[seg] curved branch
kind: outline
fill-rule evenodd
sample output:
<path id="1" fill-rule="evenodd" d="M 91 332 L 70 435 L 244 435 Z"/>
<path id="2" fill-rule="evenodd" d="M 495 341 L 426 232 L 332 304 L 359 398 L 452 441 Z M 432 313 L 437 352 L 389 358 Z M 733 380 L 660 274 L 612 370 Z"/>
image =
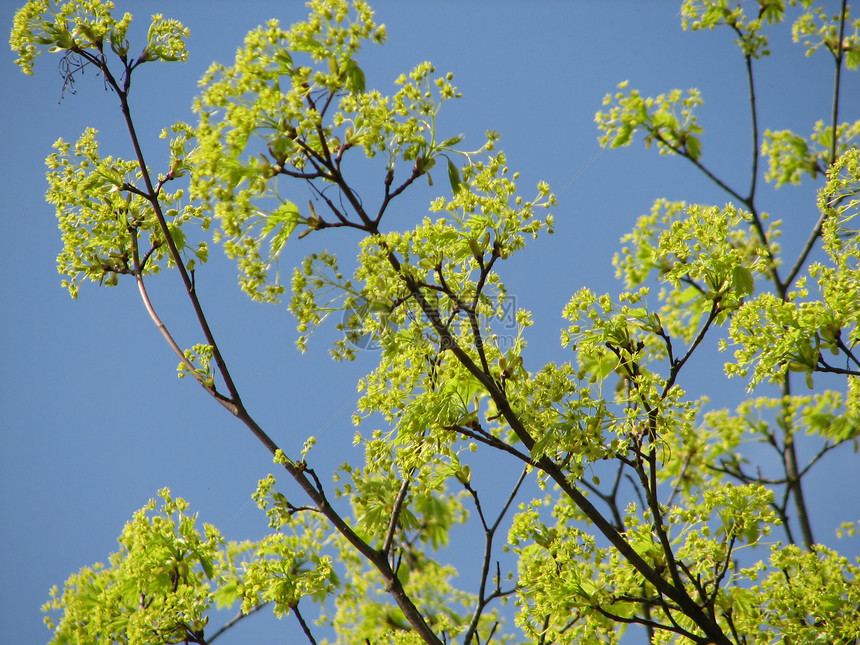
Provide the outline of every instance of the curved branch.
<path id="1" fill-rule="evenodd" d="M 653 132 L 658 141 L 677 154 L 688 160 L 720 188 L 746 207 L 752 216 L 753 227 L 767 254 L 771 276 L 775 286 L 782 292 L 784 283 L 780 278 L 770 247 L 765 229 L 754 203 L 754 195 L 744 197 L 724 182 L 698 160 L 689 154 L 687 150 L 673 145 L 662 136 L 658 129 Z"/>
<path id="2" fill-rule="evenodd" d="M 207 639 L 207 643 L 211 643 L 215 640 L 230 628 L 240 621 L 254 614 L 269 605 L 271 602 L 266 602 L 254 607 L 246 613 L 240 611 L 235 617 L 231 619 L 215 632 L 212 637 Z"/>
<path id="3" fill-rule="evenodd" d="M 751 181 L 747 203 L 751 204 L 754 202 L 757 184 L 759 157 L 759 141 L 758 124 L 757 105 L 755 87 L 753 73 L 752 55 L 746 54 L 745 59 L 748 83 L 751 115 L 752 141 L 752 158 Z M 767 246 L 766 238 L 761 241 Z"/>
<path id="4" fill-rule="evenodd" d="M 671 361 L 670 375 L 669 375 L 660 398 L 665 398 L 676 379 L 681 369 L 704 339 L 706 334 L 719 312 L 719 301 L 716 297 L 712 302 L 711 310 L 707 319 L 691 345 L 685 354 L 681 358 Z M 668 343 L 671 342 L 665 334 L 661 334 Z M 671 358 L 671 343 L 670 346 L 670 360 Z"/>
<path id="5" fill-rule="evenodd" d="M 704 645 L 710 641 L 699 637 L 676 624 L 670 625 L 658 623 L 652 620 L 642 617 L 626 617 L 611 613 L 599 605 L 591 607 L 604 616 L 617 623 L 634 624 L 642 625 L 654 630 L 658 630 L 676 633 L 687 638 L 698 645 Z"/>
<path id="6" fill-rule="evenodd" d="M 403 481 L 394 503 L 386 533 L 381 550 L 386 554 L 390 554 L 400 514 L 408 492 L 410 483 L 409 477 L 411 472 Z"/>
<path id="7" fill-rule="evenodd" d="M 841 75 L 844 52 L 843 48 L 844 42 L 844 33 L 847 16 L 847 0 L 842 0 L 841 5 L 839 31 L 836 50 L 837 51 L 833 52 L 835 65 L 833 97 L 831 116 L 832 139 L 828 166 L 832 165 L 836 161 L 837 139 L 837 132 L 839 108 L 839 102 L 841 86 Z"/>
<path id="8" fill-rule="evenodd" d="M 791 424 L 792 414 L 788 407 L 788 401 L 791 394 L 791 382 L 787 374 L 782 384 L 783 404 L 783 411 L 785 442 L 782 455 L 787 482 L 786 494 L 791 495 L 795 503 L 795 508 L 805 547 L 811 550 L 814 544 L 814 539 L 800 473 L 798 463 L 799 462 Z"/>
<path id="9" fill-rule="evenodd" d="M 841 86 L 841 74 L 844 55 L 843 46 L 844 32 L 847 15 L 847 0 L 842 0 L 837 51 L 833 52 L 835 65 L 834 78 L 833 98 L 831 110 L 831 145 L 829 153 L 828 168 L 835 162 L 837 147 L 837 132 Z M 786 288 L 791 284 L 802 269 L 808 256 L 821 234 L 825 215 L 822 213 L 812 230 L 795 262 L 786 278 L 785 284 Z"/>
<path id="10" fill-rule="evenodd" d="M 623 532 L 625 529 L 623 520 L 616 499 L 623 473 L 625 465 L 624 461 L 619 461 L 618 467 L 615 475 L 611 491 L 610 493 L 604 493 L 595 485 L 584 479 L 581 480 L 581 484 L 604 502 L 608 507 L 612 515 L 615 526 L 619 532 Z"/>
<path id="11" fill-rule="evenodd" d="M 825 218 L 825 214 L 823 212 L 819 217 L 803 246 L 803 247 L 794 264 L 785 278 L 783 294 L 794 281 L 801 270 L 804 268 L 807 257 L 811 252 L 820 236 Z"/>
<path id="12" fill-rule="evenodd" d="M 298 607 L 298 603 L 297 603 L 291 607 L 292 611 L 294 612 L 303 632 L 311 645 L 317 645 L 317 642 L 313 636 L 311 631 L 307 623 L 304 618 L 300 612 Z"/>
<path id="13" fill-rule="evenodd" d="M 504 595 L 499 586 L 501 581 L 498 576 L 496 582 L 496 590 L 487 597 L 486 588 L 492 556 L 492 546 L 495 534 L 503 518 L 509 509 L 528 473 L 528 468 L 524 467 L 516 483 L 492 526 L 487 525 L 477 493 L 471 486 L 469 482 L 465 482 L 464 486 L 474 499 L 485 533 L 485 541 L 477 603 L 468 627 L 463 637 L 463 645 L 469 645 L 475 636 L 481 616 L 488 605 L 495 598 Z"/>
<path id="14" fill-rule="evenodd" d="M 107 83 L 118 93 L 121 109 L 148 195 L 148 199 L 168 245 L 169 253 L 179 272 L 198 322 L 207 342 L 211 346 L 216 364 L 229 392 L 229 397 L 217 396 L 213 389 L 206 388 L 220 403 L 226 407 L 250 430 L 272 455 L 284 454 L 277 445 L 249 414 L 242 402 L 238 391 L 217 344 L 194 288 L 194 284 L 171 235 L 150 175 L 148 171 L 132 117 L 128 97 L 128 88 L 130 84 L 130 67 L 126 65 L 126 77 L 122 88 L 111 73 L 106 63 L 97 61 Z M 327 500 L 315 477 L 316 485 L 307 477 L 305 466 L 283 458 L 282 465 L 337 530 L 355 548 L 378 569 L 385 582 L 386 590 L 390 592 L 412 627 L 428 645 L 442 645 L 442 641 L 435 634 L 403 588 L 401 583 L 387 561 L 385 554 L 374 549 L 357 535 Z M 170 346 L 183 361 L 184 354 L 174 341 Z M 350 190 L 347 195 L 353 205 L 360 206 Z"/>

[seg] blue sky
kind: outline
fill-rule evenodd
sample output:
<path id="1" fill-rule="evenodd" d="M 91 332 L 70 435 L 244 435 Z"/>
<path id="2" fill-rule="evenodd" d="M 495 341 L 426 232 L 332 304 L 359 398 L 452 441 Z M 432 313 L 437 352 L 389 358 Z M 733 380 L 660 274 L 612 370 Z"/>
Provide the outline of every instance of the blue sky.
<path id="1" fill-rule="evenodd" d="M 3 156 L 0 255 L 2 303 L 0 410 L 0 623 L 9 642 L 36 643 L 49 638 L 38 611 L 50 588 L 82 566 L 107 559 L 126 520 L 164 485 L 191 502 L 202 520 L 219 526 L 229 540 L 260 537 L 266 522 L 249 499 L 258 479 L 274 470 L 267 453 L 237 421 L 190 381 L 176 379 L 175 359 L 146 315 L 131 281 L 109 290 L 86 284 L 75 302 L 60 287 L 54 259 L 61 246 L 52 207 L 44 202 L 44 159 L 57 137 L 73 140 L 90 124 L 100 130 L 103 153 L 129 155 L 116 100 L 91 71 L 79 79 L 76 95 L 62 96 L 56 59 L 43 55 L 32 78 L 20 74 L 9 52 L 0 67 Z M 361 55 L 368 85 L 390 92 L 393 79 L 425 59 L 452 73 L 465 98 L 446 107 L 442 125 L 479 147 L 486 129 L 500 131 L 510 167 L 521 172 L 520 189 L 529 197 L 537 180 L 547 180 L 558 195 L 556 236 L 544 237 L 503 266 L 503 276 L 518 304 L 535 312 L 526 367 L 569 359 L 558 343 L 562 306 L 583 284 L 597 291 L 617 291 L 610 262 L 621 237 L 658 197 L 723 205 L 728 198 L 683 161 L 637 147 L 599 152 L 593 118 L 603 96 L 623 80 L 651 95 L 675 88 L 697 87 L 703 92 L 704 162 L 730 183 L 747 186 L 749 167 L 749 120 L 742 58 L 727 31 L 691 34 L 680 29 L 679 3 L 666 1 L 488 2 L 385 2 L 372 3 L 390 38 L 385 47 L 370 47 Z M 198 289 L 249 410 L 287 452 L 296 452 L 311 433 L 321 440 L 311 459 L 318 473 L 326 473 L 353 453 L 350 417 L 356 398 L 355 381 L 374 366 L 372 353 L 347 366 L 330 361 L 325 337 L 312 339 L 307 355 L 294 350 L 295 325 L 284 305 L 255 305 L 238 291 L 233 268 L 214 247 L 212 263 L 198 273 Z M 194 121 L 189 109 L 199 78 L 212 59 L 229 63 L 245 32 L 273 16 L 287 24 L 306 17 L 300 2 L 171 2 L 147 0 L 116 3 L 135 14 L 138 31 L 155 11 L 182 20 L 191 30 L 189 63 L 147 65 L 137 73 L 132 105 L 151 166 L 166 158 L 156 134 L 178 119 Z M 773 57 L 759 62 L 757 76 L 763 128 L 809 131 L 816 120 L 829 114 L 832 66 L 823 54 L 806 60 L 783 24 L 772 37 Z M 834 543 L 834 525 L 860 516 L 860 500 L 841 492 L 860 489 L 855 457 L 846 450 L 814 473 L 809 482 L 820 541 Z M 762 190 L 760 208 L 785 221 L 784 248 L 797 249 L 816 219 L 813 185 Z M 151 280 L 157 306 L 184 347 L 199 341 L 175 275 Z M 709 393 L 714 404 L 733 406 L 743 395 L 745 383 L 714 379 L 711 370 L 724 360 L 712 351 L 689 368 L 702 374 L 689 385 L 693 394 Z M 296 627 L 260 615 L 218 642 L 270 642 Z M 281 273 L 307 253 L 333 245 L 348 255 L 353 241 L 310 236 L 288 246 Z M 860 88 L 855 71 L 845 80 L 843 119 L 859 119 Z M 433 193 L 424 186 L 402 203 L 404 222 L 422 216 Z M 480 483 L 488 489 L 516 477 L 518 468 L 489 468 Z M 17 3 L 4 1 L 0 14 L 8 30 Z M 857 539 L 837 543 L 845 554 L 860 554 Z M 293 201 L 304 202 L 300 186 Z"/>

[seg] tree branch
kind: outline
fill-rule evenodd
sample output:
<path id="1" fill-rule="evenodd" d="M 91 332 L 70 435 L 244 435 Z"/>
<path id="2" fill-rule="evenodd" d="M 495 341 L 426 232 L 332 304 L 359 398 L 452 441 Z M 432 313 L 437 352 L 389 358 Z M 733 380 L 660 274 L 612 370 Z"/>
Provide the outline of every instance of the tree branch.
<path id="1" fill-rule="evenodd" d="M 308 625 L 299 610 L 298 603 L 295 603 L 291 608 L 295 615 L 301 627 L 303 632 L 307 638 L 311 645 L 317 645 L 317 642 L 314 637 Z"/>
<path id="2" fill-rule="evenodd" d="M 269 601 L 258 605 L 254 607 L 246 613 L 240 611 L 235 617 L 231 619 L 215 632 L 211 637 L 207 639 L 207 642 L 211 644 L 215 640 L 221 635 L 237 623 L 261 610 L 271 604 Z"/>
<path id="3" fill-rule="evenodd" d="M 216 398 L 250 429 L 273 456 L 281 452 L 277 445 L 254 420 L 245 408 L 219 349 L 195 291 L 193 283 L 170 233 L 147 167 L 132 118 L 127 93 L 130 82 L 130 73 L 127 67 L 124 88 L 120 87 L 104 62 L 100 68 L 109 84 L 118 94 L 123 115 L 154 213 L 168 245 L 170 256 L 179 272 L 188 297 L 207 342 L 211 346 L 216 364 L 229 392 L 229 398 Z M 305 467 L 285 459 L 282 463 L 287 471 L 307 494 L 336 529 L 366 558 L 378 569 L 389 591 L 413 628 L 428 645 L 443 645 L 406 593 L 384 555 L 374 549 L 357 535 L 331 506 L 320 488 L 312 483 L 305 474 Z M 171 346 L 180 358 L 184 360 L 184 354 L 175 343 Z M 353 205 L 360 207 L 350 190 L 346 195 Z"/>
<path id="4" fill-rule="evenodd" d="M 837 132 L 841 86 L 841 73 L 844 54 L 843 47 L 844 31 L 847 14 L 847 0 L 842 0 L 840 17 L 839 34 L 836 52 L 833 52 L 835 65 L 833 96 L 831 111 L 831 125 L 832 133 L 828 167 L 835 163 L 837 147 Z M 804 266 L 810 252 L 821 235 L 825 214 L 822 213 L 812 230 L 795 262 L 786 278 L 785 287 L 789 287 Z"/>
<path id="5" fill-rule="evenodd" d="M 751 117 L 752 141 L 752 158 L 751 181 L 747 203 L 752 204 L 755 198 L 758 174 L 759 152 L 759 141 L 758 124 L 757 105 L 753 71 L 752 55 L 745 53 L 745 64 L 747 75 Z M 762 242 L 767 247 L 767 242 L 766 238 L 762 238 Z M 763 231 L 763 227 L 759 228 Z"/>
<path id="6" fill-rule="evenodd" d="M 783 392 L 783 409 L 782 413 L 784 422 L 785 443 L 783 454 L 787 483 L 787 492 L 790 493 L 795 503 L 795 508 L 803 537 L 805 547 L 811 550 L 815 542 L 813 535 L 801 479 L 799 472 L 797 453 L 791 425 L 792 415 L 787 406 L 791 391 L 790 377 L 786 375 L 782 388 Z"/>
<path id="7" fill-rule="evenodd" d="M 528 472 L 528 468 L 524 468 L 507 499 L 501 511 L 492 526 L 488 526 L 485 520 L 477 493 L 467 481 L 463 484 L 466 489 L 473 497 L 485 532 L 484 552 L 482 562 L 477 603 L 468 627 L 463 637 L 463 645 L 469 645 L 475 636 L 483 612 L 491 600 L 502 594 L 500 587 L 500 580 L 496 579 L 496 591 L 488 597 L 486 593 L 486 587 L 492 556 L 492 546 L 496 531 L 516 496 Z"/>
<path id="8" fill-rule="evenodd" d="M 390 554 L 398 522 L 399 517 L 409 489 L 411 472 L 403 480 L 393 506 L 388 526 L 381 550 L 386 554 Z"/>

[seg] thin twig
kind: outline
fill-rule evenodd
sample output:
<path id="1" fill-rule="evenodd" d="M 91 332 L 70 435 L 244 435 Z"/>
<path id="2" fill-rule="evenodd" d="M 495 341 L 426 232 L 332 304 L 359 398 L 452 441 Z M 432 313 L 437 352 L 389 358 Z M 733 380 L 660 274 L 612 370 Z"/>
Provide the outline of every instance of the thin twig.
<path id="1" fill-rule="evenodd" d="M 240 611 L 235 617 L 231 619 L 215 632 L 211 637 L 206 640 L 210 645 L 213 641 L 234 625 L 239 622 L 261 610 L 271 604 L 270 602 L 265 602 L 254 607 L 246 613 Z"/>
<path id="2" fill-rule="evenodd" d="M 788 406 L 791 394 L 791 382 L 787 375 L 782 385 L 783 401 L 783 411 L 785 442 L 783 457 L 787 482 L 787 493 L 790 493 L 795 503 L 795 510 L 802 534 L 805 547 L 811 550 L 814 543 L 814 539 L 803 488 L 802 480 L 799 472 L 797 452 L 791 425 L 792 416 Z"/>
<path id="3" fill-rule="evenodd" d="M 291 608 L 295 615 L 301 627 L 303 632 L 311 644 L 312 645 L 317 645 L 315 638 L 314 638 L 310 629 L 299 610 L 298 603 L 291 606 Z"/>
<path id="4" fill-rule="evenodd" d="M 410 471 L 404 479 L 399 490 L 393 506 L 388 526 L 381 550 L 383 553 L 390 554 L 396 531 L 400 514 L 408 492 L 410 484 L 410 479 L 412 471 Z"/>
<path id="5" fill-rule="evenodd" d="M 506 514 L 514 500 L 528 472 L 528 468 L 524 467 L 516 483 L 492 526 L 487 526 L 478 495 L 469 482 L 465 482 L 464 486 L 474 499 L 485 533 L 484 555 L 482 561 L 478 596 L 474 612 L 463 638 L 464 645 L 469 645 L 476 635 L 481 616 L 490 602 L 503 594 L 499 586 L 500 580 L 496 580 L 496 591 L 487 597 L 486 591 L 487 582 L 492 556 L 492 547 L 495 534 L 503 518 Z"/>
<path id="6" fill-rule="evenodd" d="M 837 143 L 837 134 L 841 80 L 842 63 L 844 55 L 843 47 L 844 31 L 847 14 L 847 0 L 842 0 L 838 41 L 836 52 L 833 52 L 835 64 L 833 98 L 831 112 L 831 145 L 829 153 L 828 167 L 832 166 L 836 159 Z M 809 254 L 822 233 L 823 224 L 826 214 L 822 213 L 812 230 L 795 262 L 786 278 L 785 284 L 787 288 L 794 280 L 803 267 Z"/>
<path id="7" fill-rule="evenodd" d="M 126 65 L 124 84 L 120 86 L 105 63 L 95 59 L 107 81 L 120 98 L 121 109 L 156 219 L 168 245 L 169 253 L 179 272 L 198 322 L 208 344 L 212 347 L 213 357 L 228 390 L 229 397 L 215 398 L 226 407 L 250 430 L 272 455 L 281 452 L 278 446 L 250 415 L 243 405 L 239 393 L 220 351 L 196 293 L 193 282 L 172 237 L 146 165 L 132 117 L 128 97 L 132 68 Z M 283 466 L 337 530 L 356 550 L 376 567 L 393 597 L 411 625 L 424 641 L 430 645 L 442 645 L 441 640 L 435 634 L 403 588 L 402 584 L 385 558 L 358 535 L 329 503 L 316 476 L 302 465 L 298 465 L 287 459 L 282 462 Z M 360 203 L 341 177 L 337 175 L 353 208 L 361 209 Z M 181 360 L 185 355 L 175 343 L 171 347 Z M 310 481 L 306 473 L 313 477 L 315 484 Z M 365 226 L 371 222 L 364 216 Z"/>

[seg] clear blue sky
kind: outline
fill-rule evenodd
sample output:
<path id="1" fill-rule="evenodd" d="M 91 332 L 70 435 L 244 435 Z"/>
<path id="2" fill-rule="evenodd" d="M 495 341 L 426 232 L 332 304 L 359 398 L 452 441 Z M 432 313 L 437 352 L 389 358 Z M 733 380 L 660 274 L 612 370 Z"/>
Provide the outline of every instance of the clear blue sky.
<path id="1" fill-rule="evenodd" d="M 189 381 L 176 379 L 177 362 L 146 315 L 131 281 L 109 290 L 85 284 L 75 302 L 60 287 L 54 259 L 61 245 L 52 208 L 44 202 L 44 158 L 58 136 L 73 141 L 87 125 L 100 129 L 103 153 L 128 155 L 116 100 L 91 71 L 79 78 L 77 95 L 62 96 L 56 58 L 44 54 L 32 79 L 19 73 L 8 50 L 0 68 L 3 160 L 0 262 L 2 314 L 0 396 L 0 615 L 4 643 L 40 643 L 48 638 L 39 610 L 49 588 L 82 566 L 107 559 L 126 520 L 164 485 L 190 501 L 202 520 L 220 527 L 229 540 L 260 537 L 266 521 L 249 500 L 257 480 L 274 470 L 268 454 L 238 422 Z M 683 33 L 677 1 L 485 2 L 373 2 L 378 21 L 388 25 L 389 43 L 369 49 L 361 56 L 369 85 L 388 92 L 395 77 L 425 59 L 452 73 L 465 98 L 446 109 L 444 124 L 478 148 L 487 129 L 498 130 L 511 167 L 521 172 L 520 189 L 529 196 L 536 181 L 546 179 L 558 194 L 556 236 L 543 238 L 502 268 L 516 302 L 536 315 L 526 367 L 568 358 L 558 344 L 561 306 L 584 284 L 598 291 L 617 291 L 610 263 L 620 237 L 657 197 L 721 204 L 728 199 L 687 164 L 640 148 L 599 152 L 593 118 L 603 96 L 623 80 L 651 95 L 673 88 L 699 87 L 703 92 L 704 162 L 728 182 L 748 185 L 749 123 L 742 59 L 728 32 Z M 294 322 L 284 307 L 250 303 L 237 289 L 233 268 L 214 247 L 212 263 L 198 273 L 198 290 L 251 413 L 288 453 L 297 451 L 310 433 L 321 440 L 311 459 L 319 474 L 355 455 L 351 446 L 355 380 L 373 367 L 372 354 L 348 366 L 331 362 L 324 337 L 313 339 L 305 356 L 294 350 Z M 246 31 L 273 16 L 288 24 L 307 15 L 300 2 L 118 1 L 119 9 L 132 11 L 141 30 L 152 12 L 181 19 L 191 30 L 189 63 L 148 65 L 136 73 L 133 109 L 153 167 L 165 156 L 156 134 L 176 119 L 193 120 L 189 107 L 199 78 L 212 59 L 229 62 Z M 759 63 L 757 73 L 763 127 L 807 132 L 830 111 L 831 66 L 823 54 L 806 60 L 782 26 L 771 44 L 776 55 Z M 819 541 L 834 543 L 833 524 L 860 516 L 858 496 L 860 478 L 853 454 L 831 457 L 810 480 Z M 784 247 L 796 249 L 816 220 L 813 186 L 762 191 L 762 208 L 785 221 Z M 157 305 L 183 346 L 200 341 L 174 275 L 152 280 Z M 259 614 L 220 643 L 288 642 L 295 622 L 279 625 Z M 741 381 L 723 385 L 703 371 L 723 360 L 712 353 L 696 364 L 705 376 L 690 389 L 710 393 L 713 403 L 733 406 L 744 391 Z M 858 118 L 860 86 L 856 72 L 848 76 L 842 105 L 845 120 Z M 314 235 L 289 245 L 285 264 L 333 242 Z M 424 213 L 431 193 L 425 189 L 399 205 L 408 220 Z M 518 467 L 509 463 L 475 482 L 486 489 L 515 475 Z M 0 10 L 7 34 L 17 2 L 6 0 Z M 845 554 L 860 554 L 856 539 L 837 544 Z M 463 575 L 472 575 L 462 553 L 454 554 Z"/>

